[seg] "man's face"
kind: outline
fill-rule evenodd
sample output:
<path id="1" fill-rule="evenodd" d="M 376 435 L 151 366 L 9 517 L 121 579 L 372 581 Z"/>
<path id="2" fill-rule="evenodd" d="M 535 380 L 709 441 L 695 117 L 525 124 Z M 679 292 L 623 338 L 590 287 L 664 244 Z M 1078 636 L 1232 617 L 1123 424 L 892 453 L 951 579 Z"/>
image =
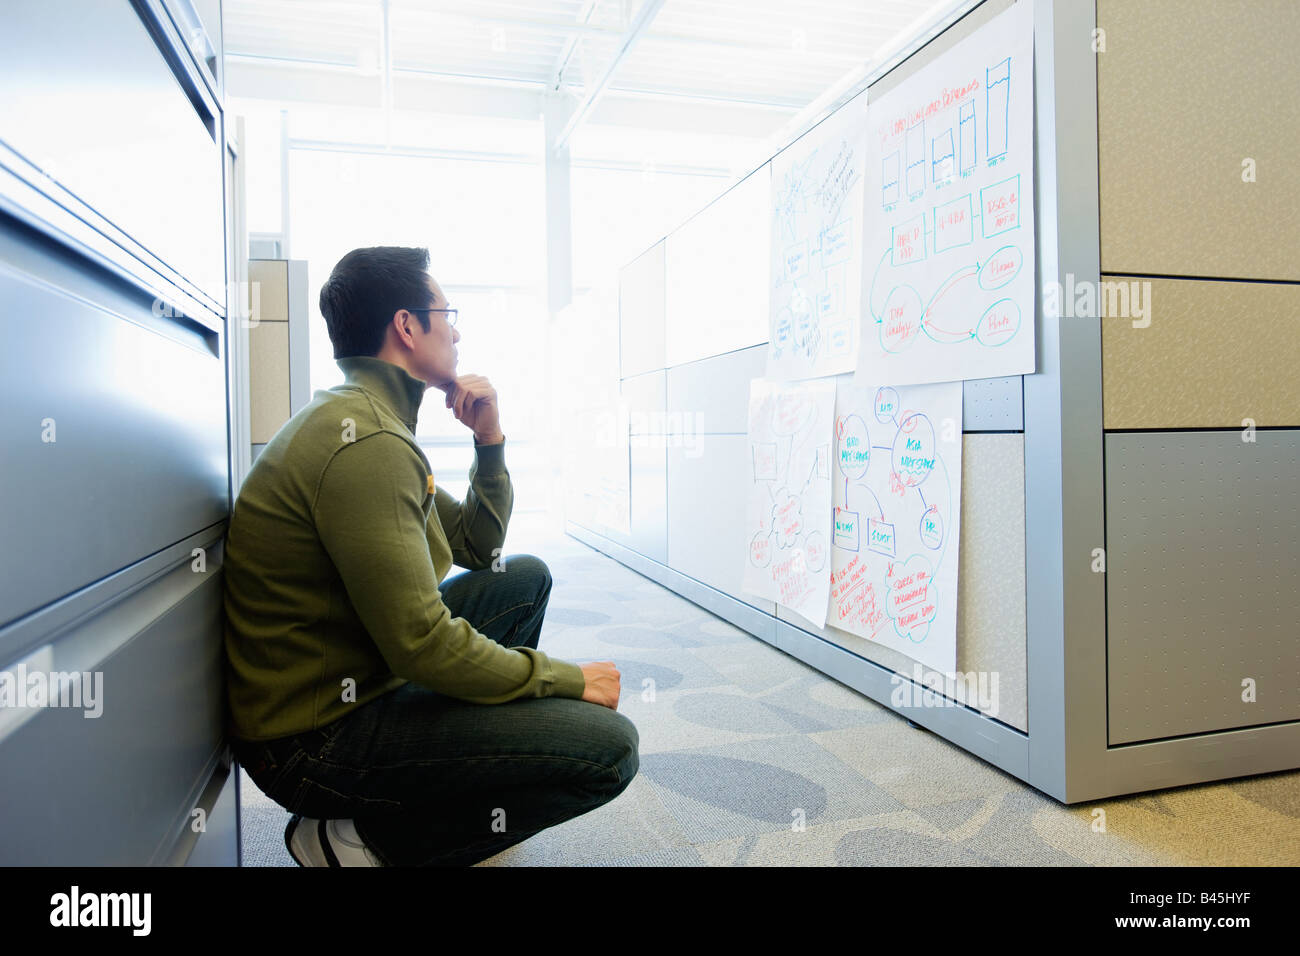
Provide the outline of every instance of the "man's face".
<path id="1" fill-rule="evenodd" d="M 437 387 L 455 381 L 458 356 L 456 345 L 460 338 L 459 332 L 449 324 L 450 314 L 442 311 L 428 311 L 419 313 L 429 319 L 429 333 L 424 333 L 417 320 L 412 330 L 417 342 L 416 352 L 422 378 L 431 386 Z M 429 276 L 430 297 L 424 305 L 432 309 L 446 309 L 451 307 L 437 283 Z"/>

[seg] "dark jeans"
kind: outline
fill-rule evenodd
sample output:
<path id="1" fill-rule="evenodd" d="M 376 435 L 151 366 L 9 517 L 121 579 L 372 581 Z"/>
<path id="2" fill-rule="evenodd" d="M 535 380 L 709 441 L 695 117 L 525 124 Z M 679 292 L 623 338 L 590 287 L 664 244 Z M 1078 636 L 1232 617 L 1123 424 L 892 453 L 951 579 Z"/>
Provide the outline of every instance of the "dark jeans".
<path id="1" fill-rule="evenodd" d="M 465 865 L 481 861 L 541 831 L 605 804 L 625 789 L 639 768 L 638 734 L 630 719 L 607 707 L 571 698 L 527 698 L 500 705 L 476 705 L 447 697 L 410 682 L 319 729 L 271 741 L 231 743 L 236 756 L 266 795 L 288 810 L 315 819 L 353 818 L 359 836 L 390 866 Z M 446 578 L 439 590 L 452 615 L 465 618 L 480 632 L 506 646 L 537 646 L 552 581 L 545 562 L 531 554 L 506 557 L 503 571 L 481 570 Z"/>

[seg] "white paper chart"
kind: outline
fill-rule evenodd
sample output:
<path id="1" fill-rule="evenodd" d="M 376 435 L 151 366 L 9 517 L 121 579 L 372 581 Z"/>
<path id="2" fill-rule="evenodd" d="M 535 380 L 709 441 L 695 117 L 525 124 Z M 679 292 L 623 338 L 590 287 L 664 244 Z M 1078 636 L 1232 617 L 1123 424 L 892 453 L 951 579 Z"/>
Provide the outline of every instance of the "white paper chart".
<path id="1" fill-rule="evenodd" d="M 1033 201 L 1033 5 L 1022 0 L 868 106 L 869 155 L 865 200 L 860 344 L 856 372 L 857 382 L 925 383 L 1032 373 L 1035 368 L 1035 259 Z"/>
<path id="2" fill-rule="evenodd" d="M 895 387 L 866 387 L 840 381 L 836 404 L 833 494 L 834 512 L 829 624 L 877 642 L 946 674 L 956 671 L 956 621 L 961 469 L 962 385 L 958 383 Z"/>
<path id="3" fill-rule="evenodd" d="M 773 159 L 771 180 L 773 207 L 770 321 L 767 378 L 784 380 L 818 377 L 852 370 L 857 357 L 861 299 L 862 263 L 861 249 L 863 188 L 866 150 L 865 95 L 859 95 Z"/>
<path id="4" fill-rule="evenodd" d="M 748 432 L 752 480 L 748 493 L 744 590 L 777 602 L 794 611 L 819 628 L 826 624 L 830 582 L 831 488 L 831 445 L 836 383 L 831 379 L 786 383 L 757 379 L 751 382 Z"/>

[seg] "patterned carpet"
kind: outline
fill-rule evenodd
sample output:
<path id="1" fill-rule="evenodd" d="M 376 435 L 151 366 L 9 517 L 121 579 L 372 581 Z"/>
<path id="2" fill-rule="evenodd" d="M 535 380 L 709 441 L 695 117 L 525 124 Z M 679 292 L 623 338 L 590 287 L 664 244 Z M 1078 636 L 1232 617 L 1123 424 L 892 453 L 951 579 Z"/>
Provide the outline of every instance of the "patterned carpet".
<path id="1" fill-rule="evenodd" d="M 1162 791 L 1068 807 L 869 700 L 538 520 L 515 515 L 506 553 L 534 553 L 548 562 L 555 580 L 540 649 L 573 662 L 613 659 L 622 673 L 621 711 L 636 723 L 641 741 L 639 773 L 618 800 L 544 832 L 478 865 L 821 866 L 902 865 L 957 866 L 1036 865 L 1300 865 L 1300 770 Z M 288 813 L 265 798 L 246 775 L 241 775 L 244 866 L 292 866 L 281 837 Z M 1092 827 L 1098 808 L 1104 810 L 1105 832 Z"/>

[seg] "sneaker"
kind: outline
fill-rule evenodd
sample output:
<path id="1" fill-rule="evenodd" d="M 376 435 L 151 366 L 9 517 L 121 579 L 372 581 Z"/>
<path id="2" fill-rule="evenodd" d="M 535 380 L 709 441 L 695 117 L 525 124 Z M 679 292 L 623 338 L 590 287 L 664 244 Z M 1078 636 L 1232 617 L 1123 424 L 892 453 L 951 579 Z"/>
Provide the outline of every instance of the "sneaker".
<path id="1" fill-rule="evenodd" d="M 285 842 L 290 854 L 301 867 L 314 867 L 380 866 L 384 865 L 359 837 L 351 820 L 317 820 L 294 814 L 285 829 Z"/>

